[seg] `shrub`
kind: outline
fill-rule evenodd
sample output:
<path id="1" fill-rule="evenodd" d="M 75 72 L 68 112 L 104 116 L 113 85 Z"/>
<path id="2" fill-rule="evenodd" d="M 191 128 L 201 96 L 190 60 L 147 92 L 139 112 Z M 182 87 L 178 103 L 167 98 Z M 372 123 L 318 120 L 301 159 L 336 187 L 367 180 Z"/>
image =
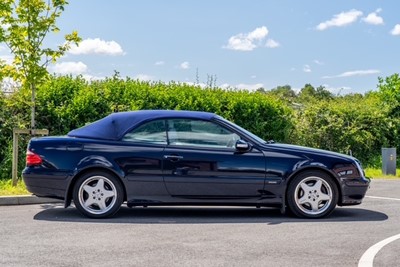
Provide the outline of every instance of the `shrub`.
<path id="1" fill-rule="evenodd" d="M 308 146 L 321 148 L 344 153 L 351 153 L 356 157 L 367 163 L 374 163 L 377 155 L 380 155 L 381 147 L 388 144 L 388 137 L 392 129 L 392 122 L 387 116 L 387 110 L 380 105 L 380 101 L 376 94 L 369 94 L 365 96 L 357 95 L 337 98 L 331 101 L 324 101 L 307 106 L 296 113 L 296 130 L 294 133 L 300 144 Z"/>
<path id="2" fill-rule="evenodd" d="M 273 97 L 258 93 L 253 93 L 246 91 L 231 91 L 215 88 L 202 88 L 198 86 L 179 83 L 147 82 L 127 78 L 122 80 L 117 74 L 102 81 L 88 82 L 81 77 L 62 76 L 58 77 L 52 77 L 43 85 L 37 89 L 37 128 L 48 128 L 51 135 L 64 135 L 73 129 L 99 119 L 113 112 L 144 109 L 161 109 L 192 110 L 214 112 L 244 127 L 266 139 L 273 139 L 284 142 L 293 128 L 292 119 L 292 111 L 287 105 Z M 2 164 L 1 176 L 10 177 L 11 171 L 11 158 L 12 128 L 29 128 L 30 114 L 29 107 L 30 95 L 28 91 L 21 90 L 8 97 L 1 95 L 0 104 L 2 115 L 0 131 L 4 135 L 0 139 L 1 148 L 0 157 Z M 23 163 L 23 151 L 21 157 Z"/>

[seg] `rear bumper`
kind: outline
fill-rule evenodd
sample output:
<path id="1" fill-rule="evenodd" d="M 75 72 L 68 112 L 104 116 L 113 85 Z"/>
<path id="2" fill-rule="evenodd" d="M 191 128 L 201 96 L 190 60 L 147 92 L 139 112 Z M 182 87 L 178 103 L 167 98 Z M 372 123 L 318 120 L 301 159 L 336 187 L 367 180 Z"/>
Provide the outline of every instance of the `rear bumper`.
<path id="1" fill-rule="evenodd" d="M 37 196 L 43 197 L 47 197 L 60 199 L 64 199 L 66 190 L 68 185 L 68 176 L 64 173 L 51 173 L 33 169 L 28 167 L 23 170 L 22 176 L 25 184 L 28 191 Z"/>

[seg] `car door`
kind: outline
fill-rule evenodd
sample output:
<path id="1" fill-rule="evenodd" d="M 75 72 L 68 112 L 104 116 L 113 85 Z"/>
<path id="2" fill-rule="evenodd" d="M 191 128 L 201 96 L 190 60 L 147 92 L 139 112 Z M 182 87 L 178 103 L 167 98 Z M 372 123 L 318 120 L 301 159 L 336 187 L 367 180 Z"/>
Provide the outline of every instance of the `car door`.
<path id="1" fill-rule="evenodd" d="M 240 136 L 233 132 L 214 122 L 191 119 L 170 119 L 167 121 L 168 127 L 168 144 L 164 151 L 163 162 L 163 174 L 166 187 L 171 196 L 191 198 L 251 198 L 260 196 L 264 187 L 265 173 L 265 159 L 263 154 L 260 150 L 253 148 L 247 152 L 238 152 L 235 148 L 236 141 L 240 139 Z"/>
<path id="2" fill-rule="evenodd" d="M 162 165 L 163 151 L 167 144 L 167 138 L 165 120 L 155 120 L 144 123 L 126 134 L 122 139 L 120 144 L 125 148 L 119 152 L 119 156 L 115 160 L 125 175 L 127 189 L 128 199 L 132 197 L 139 198 L 142 196 L 158 196 L 163 195 L 168 196 L 163 179 L 162 170 Z"/>

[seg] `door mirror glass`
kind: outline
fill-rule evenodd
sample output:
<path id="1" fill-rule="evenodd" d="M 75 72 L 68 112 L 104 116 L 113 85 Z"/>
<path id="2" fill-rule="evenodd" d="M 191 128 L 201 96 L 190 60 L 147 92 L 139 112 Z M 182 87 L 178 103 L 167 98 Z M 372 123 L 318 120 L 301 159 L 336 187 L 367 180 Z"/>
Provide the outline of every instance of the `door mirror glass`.
<path id="1" fill-rule="evenodd" d="M 250 150 L 251 147 L 249 143 L 243 140 L 239 140 L 237 141 L 235 146 L 236 150 L 241 151 L 246 151 Z"/>

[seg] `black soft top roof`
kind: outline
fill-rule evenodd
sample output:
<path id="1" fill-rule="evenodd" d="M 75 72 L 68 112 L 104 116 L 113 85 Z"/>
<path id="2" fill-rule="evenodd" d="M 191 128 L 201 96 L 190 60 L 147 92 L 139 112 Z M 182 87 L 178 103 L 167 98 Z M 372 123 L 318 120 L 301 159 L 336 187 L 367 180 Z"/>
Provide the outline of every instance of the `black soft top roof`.
<path id="1" fill-rule="evenodd" d="M 77 129 L 70 131 L 67 135 L 71 137 L 87 138 L 109 140 L 120 140 L 127 132 L 146 121 L 157 119 L 170 118 L 182 118 L 195 119 L 210 120 L 217 115 L 212 113 L 195 111 L 158 110 L 139 110 L 141 111 L 136 111 L 112 113 L 104 118 Z"/>

